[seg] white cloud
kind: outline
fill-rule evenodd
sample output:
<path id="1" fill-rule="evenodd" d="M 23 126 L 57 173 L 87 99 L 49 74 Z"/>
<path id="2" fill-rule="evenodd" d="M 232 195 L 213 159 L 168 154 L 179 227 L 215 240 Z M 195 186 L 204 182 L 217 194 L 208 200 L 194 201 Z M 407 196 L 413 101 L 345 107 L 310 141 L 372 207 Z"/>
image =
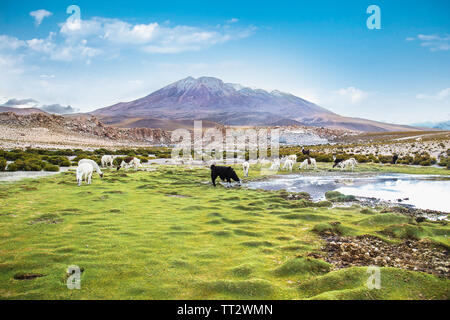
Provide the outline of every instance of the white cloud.
<path id="1" fill-rule="evenodd" d="M 54 40 L 55 34 L 51 32 L 48 37 L 44 39 L 37 39 L 37 38 L 26 41 L 28 48 L 35 52 L 46 54 L 50 59 L 60 61 L 72 61 L 78 59 L 85 59 L 89 64 L 90 59 L 102 53 L 101 49 L 92 48 L 87 45 L 87 40 L 83 39 L 79 41 L 75 42 L 58 42 Z"/>
<path id="2" fill-rule="evenodd" d="M 92 58 L 102 55 L 106 58 L 118 58 L 123 50 L 135 50 L 148 53 L 172 54 L 189 51 L 198 51 L 214 45 L 251 36 L 257 29 L 253 26 L 242 28 L 233 27 L 229 25 L 212 27 L 199 27 L 179 25 L 175 26 L 153 22 L 146 24 L 133 24 L 117 19 L 96 17 L 86 20 L 69 18 L 63 23 L 59 24 L 59 32 L 50 32 L 47 38 L 35 38 L 27 40 L 23 40 L 5 35 L 0 35 L 0 49 L 16 50 L 24 47 L 24 55 L 31 53 L 40 53 L 43 58 L 60 61 L 68 61 L 83 60 L 89 64 Z M 52 14 L 45 10 L 38 10 L 30 13 L 36 20 L 39 25 L 44 17 Z"/>
<path id="3" fill-rule="evenodd" d="M 362 90 L 352 86 L 348 87 L 339 89 L 339 90 L 335 92 L 340 96 L 352 103 L 355 104 L 360 102 L 366 98 L 367 98 L 368 94 L 368 93 Z"/>
<path id="4" fill-rule="evenodd" d="M 41 10 L 38 10 L 30 12 L 30 16 L 32 16 L 35 20 L 36 27 L 37 26 L 39 26 L 42 22 L 44 18 L 49 17 L 53 14 L 52 13 L 44 9 L 39 9 Z"/>
<path id="5" fill-rule="evenodd" d="M 47 79 L 52 79 L 56 77 L 54 74 L 42 74 L 41 73 L 40 78 Z"/>
<path id="6" fill-rule="evenodd" d="M 446 88 L 440 91 L 435 94 L 430 95 L 428 94 L 419 94 L 415 97 L 418 99 L 426 99 L 442 101 L 450 96 L 450 88 Z"/>
<path id="7" fill-rule="evenodd" d="M 89 20 L 78 20 L 76 21 L 68 20 L 61 25 L 60 32 L 68 41 L 74 41 L 78 38 L 83 37 L 87 39 L 91 39 L 93 43 L 106 46 L 112 45 L 117 47 L 131 45 L 150 53 L 175 53 L 200 50 L 216 44 L 223 43 L 235 39 L 245 38 L 251 36 L 257 29 L 252 26 L 240 29 L 228 27 L 201 28 L 197 27 L 180 25 L 172 27 L 165 24 L 161 25 L 156 22 L 152 22 L 147 24 L 131 24 L 121 20 L 100 18 L 96 17 Z"/>
<path id="8" fill-rule="evenodd" d="M 25 46 L 25 42 L 16 38 L 17 37 L 13 37 L 5 35 L 0 35 L 0 49 L 6 49 L 15 50 L 21 47 Z"/>
<path id="9" fill-rule="evenodd" d="M 20 75 L 24 72 L 22 57 L 17 55 L 6 55 L 0 54 L 0 65 L 1 75 L 4 76 Z"/>
<path id="10" fill-rule="evenodd" d="M 408 37 L 407 36 L 406 41 L 411 42 L 416 40 L 421 43 L 420 44 L 421 46 L 429 48 L 432 52 L 439 51 L 446 51 L 450 50 L 450 36 L 449 34 L 441 35 L 434 34 L 428 35 L 424 34 L 420 34 L 416 36 L 418 37 Z"/>
<path id="11" fill-rule="evenodd" d="M 227 20 L 227 23 L 235 23 L 239 22 L 239 19 L 235 18 L 230 18 L 232 19 Z"/>

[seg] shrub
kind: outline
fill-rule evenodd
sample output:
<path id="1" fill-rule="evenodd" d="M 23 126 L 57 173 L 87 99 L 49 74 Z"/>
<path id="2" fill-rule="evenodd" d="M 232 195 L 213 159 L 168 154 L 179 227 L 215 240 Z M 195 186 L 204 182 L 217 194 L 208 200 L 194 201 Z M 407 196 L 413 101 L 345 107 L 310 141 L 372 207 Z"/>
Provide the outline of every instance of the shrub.
<path id="1" fill-rule="evenodd" d="M 137 158 L 139 158 L 141 162 L 141 163 L 145 163 L 149 161 L 149 158 L 145 156 L 137 156 Z"/>
<path id="2" fill-rule="evenodd" d="M 382 163 L 392 163 L 393 161 L 393 157 L 391 156 L 385 156 L 381 155 L 379 156 L 378 157 L 379 161 Z"/>
<path id="3" fill-rule="evenodd" d="M 15 152 L 16 151 L 11 151 L 9 152 L 5 152 L 3 155 L 4 158 L 9 161 L 15 161 L 19 159 L 24 159 L 30 156 L 21 151 Z"/>
<path id="4" fill-rule="evenodd" d="M 39 159 L 31 158 L 33 159 L 28 159 L 24 161 L 23 162 L 22 170 L 27 171 L 40 171 L 42 170 L 45 163 L 44 163 Z"/>
<path id="5" fill-rule="evenodd" d="M 49 163 L 45 163 L 43 167 L 44 171 L 48 171 L 57 172 L 59 171 L 59 167 L 56 165 L 54 165 Z"/>
<path id="6" fill-rule="evenodd" d="M 402 157 L 398 159 L 397 164 L 412 164 L 413 162 L 413 157 L 409 156 L 404 156 L 406 157 Z"/>
<path id="7" fill-rule="evenodd" d="M 311 156 L 311 157 L 316 159 L 317 162 L 333 162 L 333 158 L 331 154 L 319 153 L 313 153 Z"/>
<path id="8" fill-rule="evenodd" d="M 446 167 L 449 162 L 450 161 L 446 158 L 441 158 L 440 162 L 438 164 L 439 166 Z"/>
<path id="9" fill-rule="evenodd" d="M 76 162 L 77 162 L 81 160 L 82 159 L 87 159 L 88 157 L 88 155 L 83 153 L 81 154 L 79 154 L 71 161 Z"/>
<path id="10" fill-rule="evenodd" d="M 357 161 L 359 163 L 365 163 L 370 162 L 370 159 L 365 155 L 355 155 L 355 157 L 354 157 Z"/>
<path id="11" fill-rule="evenodd" d="M 7 167 L 7 171 L 12 171 L 10 172 L 16 171 L 20 170 L 19 169 L 18 165 L 15 163 L 10 163 Z"/>
<path id="12" fill-rule="evenodd" d="M 5 160 L 3 157 L 0 157 L 0 171 L 5 171 L 7 164 L 6 158 Z"/>
<path id="13" fill-rule="evenodd" d="M 101 149 L 96 149 L 94 152 L 94 154 L 99 155 L 112 154 L 112 152 L 111 151 L 104 148 L 99 148 Z"/>
<path id="14" fill-rule="evenodd" d="M 43 168 L 45 164 L 46 163 L 37 158 L 29 158 L 25 160 L 19 159 L 18 159 L 13 163 L 9 164 L 7 168 L 8 171 L 19 171 L 17 170 L 26 171 L 41 171 Z"/>
<path id="15" fill-rule="evenodd" d="M 51 164 L 54 165 L 67 167 L 71 165 L 71 162 L 66 158 L 68 157 L 60 156 L 51 156 L 46 159 L 42 158 L 42 160 L 46 160 L 47 161 Z"/>
<path id="16" fill-rule="evenodd" d="M 343 202 L 354 201 L 356 200 L 355 196 L 351 195 L 345 195 L 337 191 L 327 191 L 325 194 L 326 199 L 332 202 Z"/>

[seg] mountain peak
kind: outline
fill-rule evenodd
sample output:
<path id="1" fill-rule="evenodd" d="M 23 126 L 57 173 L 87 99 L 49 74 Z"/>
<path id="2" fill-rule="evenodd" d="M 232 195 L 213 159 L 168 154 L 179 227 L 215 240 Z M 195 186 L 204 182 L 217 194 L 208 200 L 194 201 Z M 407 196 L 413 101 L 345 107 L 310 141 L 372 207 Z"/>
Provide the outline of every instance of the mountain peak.
<path id="1" fill-rule="evenodd" d="M 275 90 L 271 92 L 261 89 L 254 89 L 237 84 L 225 83 L 219 78 L 203 76 L 198 78 L 188 77 L 173 83 L 143 98 L 97 110 L 94 114 L 122 117 L 148 117 L 181 120 L 182 119 L 202 119 L 224 124 L 237 125 L 270 125 L 274 123 L 296 123 L 306 117 L 312 117 L 322 114 L 332 114 L 331 112 L 312 103 L 283 92 Z"/>
<path id="2" fill-rule="evenodd" d="M 195 120 L 202 120 L 207 122 L 225 125 L 258 126 L 307 125 L 341 127 L 355 130 L 374 131 L 402 130 L 406 127 L 397 126 L 361 119 L 342 117 L 313 103 L 291 94 L 275 90 L 270 92 L 260 89 L 254 89 L 237 84 L 229 83 L 224 83 L 221 79 L 203 76 L 198 78 L 188 77 L 173 83 L 156 91 L 145 97 L 133 101 L 120 103 L 104 108 L 96 110 L 92 113 L 110 124 L 120 124 L 137 127 L 154 125 L 156 123 L 180 124 Z"/>
<path id="3" fill-rule="evenodd" d="M 205 88 L 214 91 L 218 91 L 223 90 L 224 85 L 223 81 L 217 78 L 204 76 L 196 79 L 190 76 L 188 77 L 173 83 L 167 87 L 161 89 L 170 88 L 175 88 L 179 91 L 186 91 L 197 90 L 201 88 Z"/>

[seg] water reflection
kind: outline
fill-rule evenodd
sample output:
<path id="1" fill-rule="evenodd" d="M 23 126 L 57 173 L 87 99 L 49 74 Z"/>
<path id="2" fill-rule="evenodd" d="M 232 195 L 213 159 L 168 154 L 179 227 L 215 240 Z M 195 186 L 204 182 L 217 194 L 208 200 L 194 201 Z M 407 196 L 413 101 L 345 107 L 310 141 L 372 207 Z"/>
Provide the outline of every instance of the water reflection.
<path id="1" fill-rule="evenodd" d="M 384 175 L 361 176 L 348 176 L 344 175 L 338 176 L 308 176 L 298 175 L 280 176 L 273 179 L 263 181 L 249 182 L 247 186 L 253 189 L 278 190 L 284 189 L 290 192 L 298 192 L 305 191 L 309 193 L 314 200 L 321 200 L 325 198 L 325 192 L 335 190 L 344 194 L 365 197 L 371 197 L 396 202 L 400 199 L 402 203 L 412 205 L 418 208 L 437 210 L 446 212 L 450 212 L 450 199 L 448 195 L 450 188 L 450 179 L 446 177 L 422 175 L 390 174 L 382 174 Z"/>

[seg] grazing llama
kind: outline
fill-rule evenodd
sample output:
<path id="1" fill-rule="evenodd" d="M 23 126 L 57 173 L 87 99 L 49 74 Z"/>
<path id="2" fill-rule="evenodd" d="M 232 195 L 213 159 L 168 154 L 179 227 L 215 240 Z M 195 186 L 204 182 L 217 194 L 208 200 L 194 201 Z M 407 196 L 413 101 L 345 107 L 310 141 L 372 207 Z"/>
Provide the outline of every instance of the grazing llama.
<path id="1" fill-rule="evenodd" d="M 113 156 L 109 155 L 103 155 L 101 159 L 101 163 L 102 167 L 106 167 L 111 166 L 112 168 L 113 164 L 113 160 L 114 160 Z"/>
<path id="2" fill-rule="evenodd" d="M 263 165 L 271 163 L 271 161 L 267 159 L 263 158 L 259 158 L 257 161 L 258 164 Z"/>
<path id="3" fill-rule="evenodd" d="M 86 162 L 79 164 L 76 170 L 76 175 L 78 186 L 81 186 L 83 179 L 87 185 L 91 184 L 91 180 L 93 172 L 93 168 L 91 164 L 87 162 Z"/>
<path id="4" fill-rule="evenodd" d="M 249 162 L 246 161 L 242 163 L 243 171 L 245 177 L 248 177 L 249 169 L 250 165 Z"/>
<path id="5" fill-rule="evenodd" d="M 142 166 L 139 158 L 133 157 L 128 157 L 124 159 L 123 159 L 121 163 L 117 168 L 118 171 L 121 168 L 126 167 L 124 168 L 134 167 L 135 170 L 139 170 L 137 169 Z"/>
<path id="6" fill-rule="evenodd" d="M 311 166 L 316 170 L 317 168 L 316 160 L 313 158 L 309 158 L 307 159 L 306 159 L 300 164 L 299 169 L 309 169 L 310 165 Z"/>
<path id="7" fill-rule="evenodd" d="M 337 159 L 335 155 L 333 155 L 333 163 L 334 161 L 333 168 L 334 168 L 339 165 L 343 160 L 344 162 L 344 159 Z"/>
<path id="8" fill-rule="evenodd" d="M 396 154 L 393 155 L 392 164 L 396 164 L 399 158 L 400 157 Z"/>
<path id="9" fill-rule="evenodd" d="M 291 172 L 292 172 L 294 163 L 295 162 L 291 159 L 287 159 L 284 164 L 283 169 L 285 169 Z"/>
<path id="10" fill-rule="evenodd" d="M 293 161 L 295 164 L 297 161 L 297 155 L 295 154 L 291 154 L 293 155 L 289 155 L 288 158 L 288 159 Z"/>
<path id="11" fill-rule="evenodd" d="M 274 159 L 272 164 L 270 168 L 270 170 L 274 171 L 278 171 L 280 168 L 280 160 L 278 159 Z"/>
<path id="12" fill-rule="evenodd" d="M 353 158 L 351 158 L 344 161 L 341 161 L 338 165 L 341 169 L 342 170 L 347 169 L 350 165 L 352 172 L 357 164 L 357 161 Z"/>
<path id="13" fill-rule="evenodd" d="M 78 162 L 78 166 L 79 166 L 84 163 L 87 163 L 91 165 L 93 169 L 94 170 L 98 173 L 101 178 L 103 177 L 103 174 L 98 165 L 94 160 L 88 159 L 82 159 Z"/>

